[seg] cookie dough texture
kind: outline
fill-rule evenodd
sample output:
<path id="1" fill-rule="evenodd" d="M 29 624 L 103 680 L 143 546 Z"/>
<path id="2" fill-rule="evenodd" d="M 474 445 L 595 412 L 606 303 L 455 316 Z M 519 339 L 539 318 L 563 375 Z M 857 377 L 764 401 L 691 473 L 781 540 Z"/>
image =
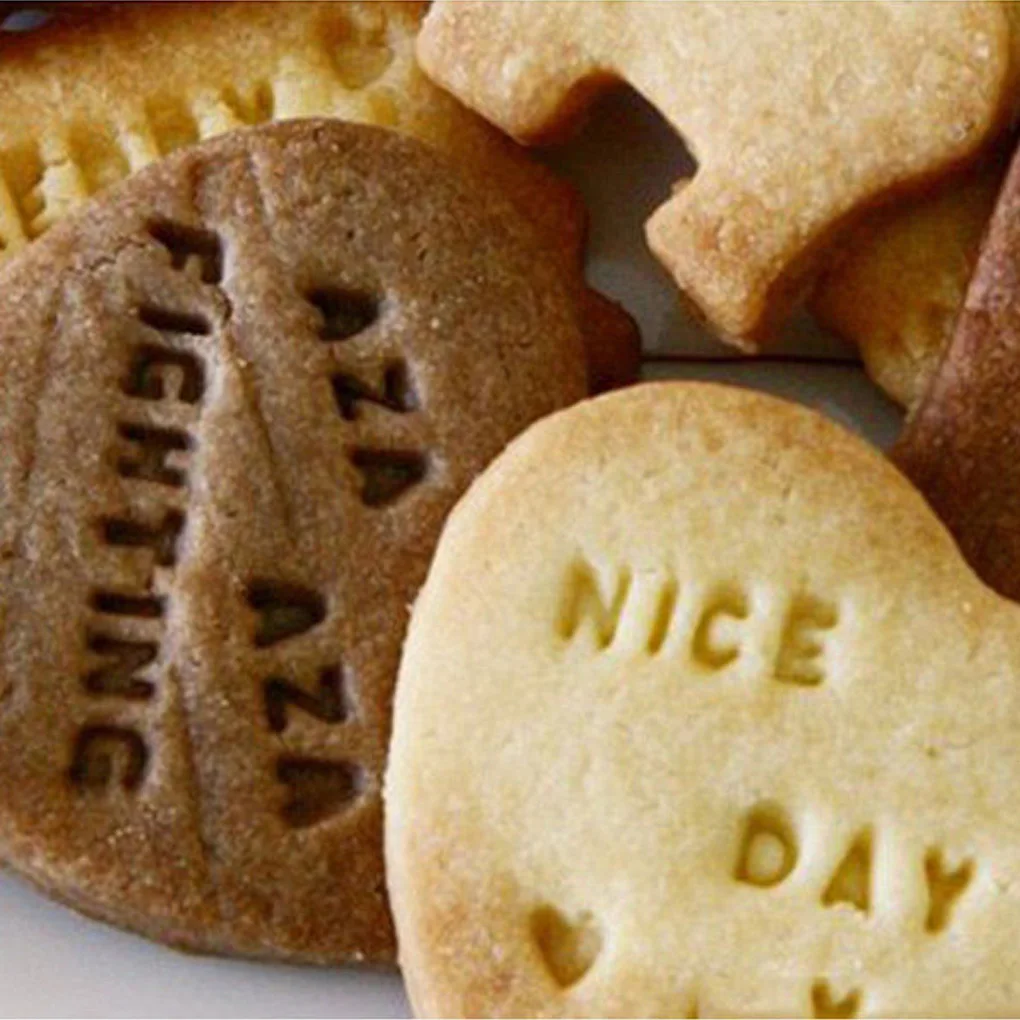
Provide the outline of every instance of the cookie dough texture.
<path id="1" fill-rule="evenodd" d="M 572 290 L 589 351 L 591 385 L 595 390 L 633 380 L 639 364 L 639 343 L 635 325 L 619 307 L 586 287 L 582 274 L 585 215 L 577 193 L 425 77 L 415 61 L 414 42 L 426 5 L 418 2 L 342 2 L 260 3 L 203 1 L 190 3 L 118 3 L 72 24 L 57 23 L 34 33 L 0 36 L 0 95 L 4 96 L 0 130 L 0 258 L 15 253 L 101 189 L 178 148 L 245 125 L 302 117 L 334 117 L 398 130 L 436 147 L 463 172 L 474 172 L 508 197 L 531 222 Z"/>
<path id="2" fill-rule="evenodd" d="M 1020 884 L 1017 764 L 1020 748 L 1020 633 L 1017 609 L 979 584 L 920 495 L 879 453 L 813 412 L 747 391 L 673 382 L 642 386 L 581 405 L 533 426 L 489 468 L 451 515 L 414 613 L 401 669 L 386 791 L 388 876 L 407 984 L 421 1016 L 1011 1016 L 1020 1008 Z"/>
<path id="3" fill-rule="evenodd" d="M 937 187 L 933 193 L 882 210 L 844 242 L 831 267 L 820 282 L 810 306 L 822 324 L 859 346 L 870 375 L 893 399 L 912 410 L 924 395 L 950 338 L 976 264 L 982 237 L 987 229 L 1016 141 L 1014 129 L 976 166 Z M 1010 23 L 1014 66 L 1020 66 L 1020 3 L 1010 1 L 1000 4 Z M 1020 101 L 1019 86 L 1014 93 L 1014 121 Z"/>
<path id="4" fill-rule="evenodd" d="M 851 236 L 832 270 L 822 278 L 810 306 L 820 323 L 858 346 L 869 374 L 887 394 L 906 408 L 914 408 L 925 395 L 955 326 L 1002 183 L 1012 148 L 1012 138 L 1008 152 L 1004 147 L 974 170 L 933 195 L 910 201 L 883 212 Z"/>
<path id="5" fill-rule="evenodd" d="M 429 10 L 417 49 L 425 71 L 469 105 L 523 142 L 546 141 L 563 133 L 602 88 L 622 79 L 634 87 L 682 134 L 700 167 L 652 216 L 647 225 L 648 241 L 682 291 L 719 334 L 750 349 L 765 341 L 805 291 L 837 229 L 871 205 L 945 174 L 977 154 L 1005 122 L 1014 93 L 1008 17 L 997 3 L 927 5 L 901 1 L 869 3 L 623 3 L 582 0 L 561 3 L 440 0 Z"/>
<path id="6" fill-rule="evenodd" d="M 305 962 L 388 961 L 395 951 L 383 884 L 381 787 L 393 686 L 410 603 L 425 574 L 444 517 L 475 474 L 524 426 L 585 394 L 584 361 L 571 300 L 557 269 L 510 204 L 424 147 L 390 132 L 332 121 L 304 121 L 233 133 L 184 151 L 133 176 L 8 262 L 0 274 L 0 780 L 0 857 L 5 865 L 83 912 L 183 948 Z"/>

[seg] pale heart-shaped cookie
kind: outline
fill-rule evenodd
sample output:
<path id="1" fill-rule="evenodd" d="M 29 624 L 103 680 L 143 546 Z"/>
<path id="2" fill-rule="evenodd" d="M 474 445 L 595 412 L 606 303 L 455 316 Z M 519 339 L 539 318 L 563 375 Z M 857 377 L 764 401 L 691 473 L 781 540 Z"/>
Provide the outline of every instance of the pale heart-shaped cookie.
<path id="1" fill-rule="evenodd" d="M 879 453 L 813 412 L 747 391 L 674 383 L 639 387 L 585 404 L 534 426 L 492 465 L 451 515 L 415 610 L 401 667 L 386 789 L 388 878 L 406 978 L 421 1016 L 1017 1016 L 1020 995 L 1020 611 L 978 583 L 921 497 Z"/>
<path id="2" fill-rule="evenodd" d="M 573 0 L 559 3 L 438 0 L 426 19 L 417 50 L 425 70 L 469 105 L 522 141 L 544 140 L 559 134 L 604 85 L 622 79 L 642 93 L 684 137 L 699 163 L 698 173 L 659 208 L 648 223 L 649 242 L 681 287 L 718 332 L 746 346 L 755 346 L 790 308 L 836 226 L 863 207 L 949 169 L 974 154 L 1002 122 L 1013 96 L 1007 15 L 994 3 L 943 4 L 883 3 L 620 3 L 609 0 Z"/>
<path id="3" fill-rule="evenodd" d="M 333 121 L 303 121 L 225 135 L 144 170 L 7 263 L 0 280 L 0 860 L 86 912 L 187 948 L 314 962 L 389 961 L 395 951 L 383 880 L 381 787 L 393 689 L 410 603 L 424 578 L 444 517 L 475 475 L 527 424 L 584 395 L 584 358 L 569 292 L 527 225 L 498 193 L 460 175 L 423 145 L 380 130 Z"/>

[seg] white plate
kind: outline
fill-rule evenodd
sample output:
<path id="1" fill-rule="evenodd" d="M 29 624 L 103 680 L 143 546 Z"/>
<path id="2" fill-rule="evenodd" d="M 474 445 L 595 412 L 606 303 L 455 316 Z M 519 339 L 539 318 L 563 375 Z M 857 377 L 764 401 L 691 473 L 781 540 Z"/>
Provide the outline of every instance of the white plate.
<path id="1" fill-rule="evenodd" d="M 307 969 L 188 957 L 83 918 L 50 902 L 14 878 L 0 876 L 0 1016 L 400 1017 L 410 1015 L 397 975 Z M 877 392 L 856 365 L 847 363 L 853 354 L 805 321 L 798 322 L 778 348 L 784 353 L 836 359 L 831 363 L 712 362 L 733 355 L 686 318 L 664 273 L 643 247 L 641 224 L 648 212 L 663 200 L 687 160 L 683 149 L 653 112 L 630 94 L 606 101 L 581 138 L 549 158 L 580 185 L 592 210 L 591 279 L 623 303 L 639 319 L 650 354 L 709 360 L 657 360 L 647 365 L 646 375 L 718 379 L 759 388 L 810 404 L 885 446 L 895 435 L 901 419 L 897 409 Z"/>

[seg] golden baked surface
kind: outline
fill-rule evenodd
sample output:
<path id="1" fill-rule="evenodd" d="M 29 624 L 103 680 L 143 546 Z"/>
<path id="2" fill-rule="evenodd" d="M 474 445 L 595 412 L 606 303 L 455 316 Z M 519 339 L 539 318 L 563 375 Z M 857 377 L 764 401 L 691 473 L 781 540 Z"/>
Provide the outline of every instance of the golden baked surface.
<path id="1" fill-rule="evenodd" d="M 832 271 L 822 278 L 811 302 L 811 309 L 821 324 L 858 345 L 871 378 L 894 399 L 907 408 L 914 408 L 926 393 L 953 332 L 1003 180 L 1011 150 L 1002 149 L 959 181 L 954 181 L 936 194 L 895 206 L 852 235 Z"/>
<path id="2" fill-rule="evenodd" d="M 415 611 L 402 664 L 386 789 L 388 872 L 403 968 L 419 1016 L 1012 1016 L 1020 1007 L 1020 786 L 1020 611 L 979 584 L 919 495 L 878 452 L 812 411 L 742 390 L 674 383 L 638 387 L 581 405 L 530 428 L 479 480 L 450 517 Z"/>
<path id="3" fill-rule="evenodd" d="M 802 294 L 836 228 L 871 204 L 945 173 L 975 155 L 1007 118 L 1014 96 L 1008 18 L 998 3 L 922 4 L 907 2 L 745 3 L 486 2 L 482 0 L 438 0 L 427 15 L 417 49 L 425 70 L 458 97 L 520 140 L 545 140 L 565 130 L 599 90 L 621 79 L 642 93 L 684 137 L 700 169 L 657 209 L 647 224 L 648 242 L 692 303 L 719 334 L 749 348 L 764 340 Z"/>
<path id="4" fill-rule="evenodd" d="M 584 212 L 576 192 L 425 77 L 415 61 L 414 42 L 426 5 L 416 2 L 327 2 L 273 3 L 202 1 L 191 3 L 117 3 L 85 19 L 22 35 L 0 35 L 0 95 L 4 96 L 0 130 L 0 258 L 18 250 L 102 188 L 178 148 L 241 126 L 299 117 L 334 117 L 395 129 L 436 147 L 463 171 L 476 173 L 509 198 L 535 227 L 572 290 L 588 348 L 593 390 L 632 381 L 638 366 L 638 338 L 634 325 L 622 310 L 586 287 L 581 272 Z"/>
<path id="5" fill-rule="evenodd" d="M 934 193 L 891 206 L 849 237 L 812 298 L 811 309 L 823 325 L 858 345 L 870 375 L 891 397 L 908 408 L 914 408 L 927 391 L 939 361 L 949 341 L 975 266 L 982 237 L 986 230 L 1016 142 L 1015 130 L 1002 140 L 981 164 L 939 187 Z M 1012 0 L 1000 4 L 1010 20 L 1014 64 L 1020 65 L 1020 4 Z M 1020 104 L 1020 90 L 1015 89 L 1014 106 Z"/>

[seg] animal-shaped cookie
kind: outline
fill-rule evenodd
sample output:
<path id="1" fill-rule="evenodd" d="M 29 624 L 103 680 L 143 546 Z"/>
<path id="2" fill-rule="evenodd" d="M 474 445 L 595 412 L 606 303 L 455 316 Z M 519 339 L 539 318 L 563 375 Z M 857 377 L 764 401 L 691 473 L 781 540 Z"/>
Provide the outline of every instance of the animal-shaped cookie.
<path id="1" fill-rule="evenodd" d="M 684 137 L 700 166 L 693 180 L 683 181 L 647 222 L 648 241 L 690 299 L 718 332 L 748 347 L 759 343 L 805 288 L 807 278 L 836 228 L 863 207 L 946 171 L 975 154 L 1002 122 L 1013 94 L 1007 15 L 994 3 L 921 5 L 909 3 L 619 3 L 608 0 L 573 0 L 559 3 L 438 0 L 426 18 L 417 51 L 427 73 L 522 142 L 557 137 L 602 87 L 623 79 L 645 96 Z"/>
<path id="2" fill-rule="evenodd" d="M 59 23 L 25 35 L 0 35 L 0 259 L 18 250 L 105 187 L 179 147 L 248 125 L 299 117 L 330 116 L 395 129 L 430 144 L 504 193 L 534 225 L 572 290 L 589 352 L 591 386 L 596 390 L 634 380 L 640 359 L 635 325 L 621 309 L 585 286 L 582 270 L 585 211 L 575 191 L 435 85 L 417 67 L 413 46 L 426 6 L 419 2 L 310 2 L 291 5 L 203 0 L 193 3 L 118 3 L 72 25 Z"/>
<path id="3" fill-rule="evenodd" d="M 471 479 L 522 427 L 585 393 L 583 351 L 569 294 L 527 224 L 499 194 L 457 174 L 425 146 L 378 129 L 327 121 L 297 121 L 231 134 L 180 153 L 136 175 L 9 262 L 0 276 L 0 852 L 4 864 L 84 912 L 186 948 L 313 962 L 390 960 L 395 950 L 383 885 L 381 787 L 393 687 L 407 615 L 446 514 Z"/>
<path id="4" fill-rule="evenodd" d="M 931 384 L 894 448 L 893 458 L 914 481 L 955 536 L 965 557 L 989 585 L 1008 597 L 1020 602 L 1020 159 L 1015 157 L 995 210 L 967 296 L 948 347 Z"/>
<path id="5" fill-rule="evenodd" d="M 388 878 L 405 974 L 418 1016 L 898 1017 L 1014 1016 L 1020 1008 L 1020 610 L 978 582 L 921 496 L 879 453 L 814 412 L 743 390 L 672 382 L 638 387 L 582 405 L 531 427 L 491 466 L 451 515 L 414 612 L 401 667 L 386 789 Z"/>

